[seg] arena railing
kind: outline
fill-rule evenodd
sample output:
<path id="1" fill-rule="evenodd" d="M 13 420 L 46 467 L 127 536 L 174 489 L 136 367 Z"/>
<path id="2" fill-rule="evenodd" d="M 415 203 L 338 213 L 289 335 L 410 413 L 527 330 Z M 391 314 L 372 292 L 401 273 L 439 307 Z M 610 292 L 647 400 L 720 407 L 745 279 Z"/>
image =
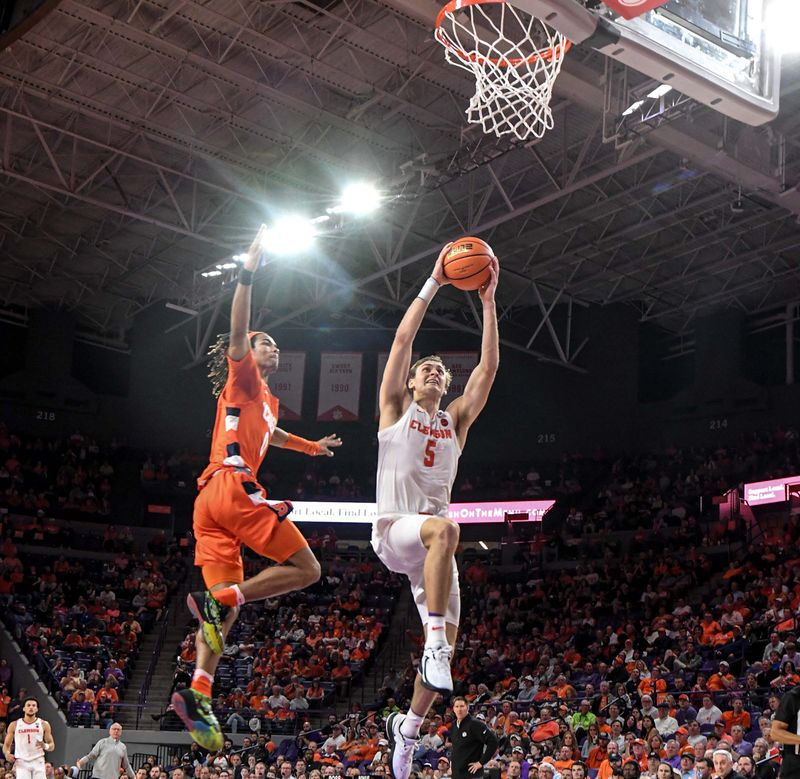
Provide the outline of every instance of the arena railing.
<path id="1" fill-rule="evenodd" d="M 166 634 L 169 624 L 170 609 L 167 606 L 162 617 L 158 636 L 151 655 L 147 671 L 139 694 L 136 713 L 135 728 L 139 729 L 143 710 L 146 703 L 152 681 L 164 644 Z"/>

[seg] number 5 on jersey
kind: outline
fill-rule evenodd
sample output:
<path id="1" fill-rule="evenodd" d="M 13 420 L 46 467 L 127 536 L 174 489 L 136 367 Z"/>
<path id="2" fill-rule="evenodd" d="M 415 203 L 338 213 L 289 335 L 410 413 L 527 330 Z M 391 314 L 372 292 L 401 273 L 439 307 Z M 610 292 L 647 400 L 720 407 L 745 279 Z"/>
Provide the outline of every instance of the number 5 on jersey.
<path id="1" fill-rule="evenodd" d="M 428 439 L 426 446 L 425 445 L 423 464 L 426 467 L 433 467 L 435 460 L 436 439 Z"/>

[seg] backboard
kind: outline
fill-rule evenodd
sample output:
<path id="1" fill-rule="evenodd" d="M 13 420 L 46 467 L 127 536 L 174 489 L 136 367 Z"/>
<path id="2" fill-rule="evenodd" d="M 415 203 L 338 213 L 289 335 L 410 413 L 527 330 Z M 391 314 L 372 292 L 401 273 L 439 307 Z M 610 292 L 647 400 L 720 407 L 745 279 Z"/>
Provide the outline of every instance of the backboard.
<path id="1" fill-rule="evenodd" d="M 731 117 L 752 125 L 762 124 L 774 118 L 778 112 L 780 91 L 780 53 L 771 41 L 767 24 L 769 5 L 776 0 L 670 0 L 664 5 L 633 19 L 625 19 L 594 0 L 509 0 L 515 5 L 541 18 L 575 42 L 587 45 Z"/>

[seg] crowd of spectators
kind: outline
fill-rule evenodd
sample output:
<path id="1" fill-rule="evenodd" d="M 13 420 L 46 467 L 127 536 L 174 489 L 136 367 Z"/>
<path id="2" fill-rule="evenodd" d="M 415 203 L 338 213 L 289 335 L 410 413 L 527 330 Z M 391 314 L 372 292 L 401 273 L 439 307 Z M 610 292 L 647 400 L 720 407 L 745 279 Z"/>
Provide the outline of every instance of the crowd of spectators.
<path id="1" fill-rule="evenodd" d="M 769 433 L 758 433 L 731 445 L 704 447 L 667 447 L 663 452 L 618 456 L 599 450 L 589 453 L 564 453 L 530 465 L 463 462 L 452 495 L 453 502 L 466 501 L 551 498 L 557 499 L 557 531 L 565 530 L 563 540 L 575 545 L 580 537 L 608 531 L 656 529 L 678 524 L 683 517 L 697 512 L 699 498 L 720 495 L 745 481 L 765 479 L 795 473 L 800 462 L 800 439 L 794 430 L 781 428 Z M 282 460 L 278 472 L 271 470 L 269 459 L 258 476 L 270 493 L 296 500 L 371 500 L 374 493 L 373 468 L 348 468 L 343 471 L 337 462 L 316 459 L 309 461 Z M 147 455 L 140 471 L 145 482 L 166 482 L 190 485 L 205 465 L 205 453 L 180 453 Z"/>
<path id="2" fill-rule="evenodd" d="M 694 516 L 698 521 L 700 497 L 709 508 L 713 496 L 720 496 L 744 483 L 794 474 L 800 466 L 800 438 L 794 430 L 779 428 L 771 432 L 755 434 L 737 443 L 704 447 L 666 447 L 663 451 L 613 457 L 601 450 L 590 454 L 563 454 L 559 461 L 509 469 L 500 475 L 491 469 L 463 469 L 454 493 L 464 499 L 527 497 L 544 497 L 557 499 L 557 522 L 565 541 L 575 544 L 579 538 L 609 531 L 647 531 L 679 526 L 684 518 Z M 721 534 L 737 528 L 721 527 L 713 530 Z M 716 537 L 702 539 L 706 545 L 716 542 Z"/>
<path id="3" fill-rule="evenodd" d="M 141 637 L 160 617 L 167 601 L 186 573 L 186 561 L 174 548 L 164 559 L 149 554 L 131 555 L 121 551 L 101 561 L 93 558 L 20 554 L 12 540 L 7 536 L 2 545 L 3 565 L 12 572 L 10 592 L 5 596 L 3 620 L 53 694 L 66 710 L 70 724 L 89 726 L 106 723 L 112 719 L 135 662 Z M 103 536 L 98 533 L 97 544 Z"/>
<path id="4" fill-rule="evenodd" d="M 374 481 L 367 470 L 358 472 L 348 469 L 341 469 L 338 464 L 313 459 L 309 461 L 281 459 L 279 473 L 270 469 L 271 460 L 267 459 L 259 473 L 259 482 L 271 493 L 293 500 L 319 500 L 352 501 L 367 500 L 374 489 Z M 207 463 L 207 453 L 192 454 L 185 450 L 171 454 L 162 453 L 146 455 L 140 470 L 142 482 L 145 486 L 159 483 L 183 487 L 193 484 Z"/>
<path id="5" fill-rule="evenodd" d="M 528 776 L 536 770 L 577 779 L 571 771 L 574 760 L 579 775 L 609 777 L 614 770 L 615 752 L 621 756 L 618 774 L 628 762 L 636 762 L 639 772 L 654 774 L 664 759 L 685 779 L 709 774 L 693 773 L 695 762 L 714 772 L 712 753 L 719 748 L 731 751 L 732 764 L 747 776 L 771 779 L 774 760 L 751 766 L 753 753 L 761 761 L 773 746 L 769 726 L 783 692 L 800 682 L 797 615 L 800 604 L 797 549 L 800 527 L 795 519 L 787 519 L 781 533 L 758 542 L 735 556 L 701 552 L 703 537 L 698 525 L 683 517 L 668 540 L 651 532 L 644 547 L 633 544 L 628 554 L 615 547 L 597 547 L 593 559 L 532 576 L 525 565 L 517 575 L 474 560 L 462 572 L 462 624 L 453 663 L 456 691 L 465 695 L 475 713 L 495 730 L 501 745 L 496 764 L 506 776 Z M 424 775 L 427 763 L 435 773 L 440 757 L 448 755 L 447 733 L 453 717 L 447 701 L 439 700 L 424 728 L 416 766 Z M 386 680 L 382 706 L 407 705 L 414 676 L 413 665 Z"/>
<path id="6" fill-rule="evenodd" d="M 67 436 L 50 438 L 25 437 L 11 431 L 0 421 L 0 506 L 15 514 L 34 515 L 42 518 L 105 515 L 111 512 L 111 498 L 116 462 L 120 449 L 118 442 L 103 446 L 93 438 L 76 431 Z"/>
<path id="7" fill-rule="evenodd" d="M 277 733 L 295 732 L 297 720 L 307 712 L 329 707 L 343 698 L 370 668 L 375 655 L 384 640 L 402 582 L 400 576 L 390 573 L 376 560 L 356 560 L 335 556 L 323 559 L 321 581 L 303 591 L 244 606 L 229 636 L 225 653 L 216 672 L 214 708 L 219 719 L 230 732 L 245 732 L 255 723 L 266 731 Z M 195 658 L 195 636 L 192 630 L 175 650 L 176 662 L 173 691 L 189 684 Z M 169 710 L 161 719 L 163 728 L 178 726 L 175 716 Z M 252 575 L 263 562 L 247 558 L 246 575 Z"/>
<path id="8" fill-rule="evenodd" d="M 599 452 L 587 457 L 569 455 L 540 468 L 463 471 L 454 499 L 557 496 L 563 523 L 556 536 L 578 565 L 541 568 L 533 565 L 537 545 L 521 546 L 521 566 L 504 570 L 473 557 L 462 566 L 462 624 L 452 667 L 457 691 L 497 734 L 501 748 L 488 768 L 498 768 L 503 779 L 605 779 L 617 775 L 630 779 L 707 779 L 712 773 L 726 777 L 725 759 L 746 778 L 775 779 L 770 724 L 782 693 L 800 682 L 797 615 L 800 602 L 797 549 L 800 525 L 791 517 L 740 551 L 713 547 L 726 534 L 734 541 L 740 526 L 710 526 L 698 512 L 699 497 L 723 494 L 742 482 L 797 472 L 799 442 L 793 432 L 781 430 L 731 446 L 614 458 Z M 385 635 L 399 589 L 406 583 L 375 561 L 347 561 L 335 556 L 335 535 L 313 542 L 329 551 L 320 583 L 302 592 L 244 607 L 216 675 L 214 709 L 228 733 L 248 733 L 243 751 L 228 745 L 219 755 L 207 755 L 195 747 L 170 766 L 148 765 L 149 779 L 194 775 L 203 779 L 316 779 L 318 775 L 388 774 L 383 722 L 389 713 L 408 707 L 416 660 L 385 678 L 381 698 L 339 722 L 334 715 L 320 728 L 313 715 L 347 696 L 352 684 L 369 667 Z M 0 591 L 11 572 L 13 626 L 69 705 L 94 682 L 93 716 L 113 714 L 112 690 L 130 667 L 133 625 L 158 617 L 158 604 L 135 602 L 142 581 L 167 596 L 161 563 L 125 553 L 125 538 L 103 539 L 121 548 L 116 560 L 91 575 L 79 561 L 61 558 L 59 571 L 38 560 L 24 572 L 14 564 L 14 538 L 6 531 Z M 424 724 L 414 766 L 421 779 L 448 777 L 452 702 L 439 698 Z M 331 464 L 313 461 L 296 481 L 295 498 L 368 499 L 372 483 L 337 474 Z M 140 473 L 145 482 L 191 479 L 201 460 L 183 455 L 147 458 Z M 173 690 L 190 683 L 194 657 L 193 632 L 177 648 Z M 73 632 L 83 641 L 102 630 L 89 666 L 82 667 Z M 32 450 L 4 466 L 9 475 L 36 471 Z M 22 532 L 47 537 L 47 522 L 32 520 Z M 66 447 L 70 461 L 92 446 L 75 440 Z M 169 709 L 160 716 L 162 727 L 180 726 Z M 287 489 L 270 473 L 261 475 L 268 488 Z M 629 531 L 625 543 L 608 531 Z M 271 734 L 293 734 L 281 742 Z"/>
<path id="9" fill-rule="evenodd" d="M 124 460 L 126 449 L 115 442 L 105 445 L 79 432 L 48 438 L 18 435 L 0 421 L 0 616 L 67 714 L 70 724 L 90 725 L 107 723 L 112 718 L 136 660 L 140 639 L 160 617 L 168 599 L 186 573 L 185 547 L 170 546 L 165 533 L 156 533 L 146 551 L 137 550 L 130 527 L 105 520 L 104 526 L 78 521 L 109 514 L 116 467 Z M 77 551 L 95 550 L 98 554 L 88 558 Z"/>
<path id="10" fill-rule="evenodd" d="M 20 643 L 34 667 L 66 711 L 70 724 L 91 725 L 104 723 L 112 719 L 136 659 L 140 638 L 158 620 L 170 595 L 185 574 L 186 562 L 175 546 L 169 549 L 156 537 L 147 553 L 137 552 L 130 527 L 108 523 L 104 527 L 75 521 L 110 512 L 110 497 L 119 447 L 114 443 L 106 447 L 77 432 L 65 437 L 48 439 L 20 437 L 0 423 L 0 613 L 5 624 Z M 97 550 L 98 554 L 89 558 L 71 550 Z"/>

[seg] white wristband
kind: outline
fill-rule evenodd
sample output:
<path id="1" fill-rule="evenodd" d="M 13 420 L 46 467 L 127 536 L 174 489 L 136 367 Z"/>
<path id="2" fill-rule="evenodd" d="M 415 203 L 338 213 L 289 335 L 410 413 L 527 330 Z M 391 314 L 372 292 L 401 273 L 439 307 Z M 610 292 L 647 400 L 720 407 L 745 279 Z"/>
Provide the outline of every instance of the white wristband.
<path id="1" fill-rule="evenodd" d="M 429 277 L 418 294 L 417 297 L 428 303 L 431 301 L 439 289 L 440 285 L 433 277 Z"/>

